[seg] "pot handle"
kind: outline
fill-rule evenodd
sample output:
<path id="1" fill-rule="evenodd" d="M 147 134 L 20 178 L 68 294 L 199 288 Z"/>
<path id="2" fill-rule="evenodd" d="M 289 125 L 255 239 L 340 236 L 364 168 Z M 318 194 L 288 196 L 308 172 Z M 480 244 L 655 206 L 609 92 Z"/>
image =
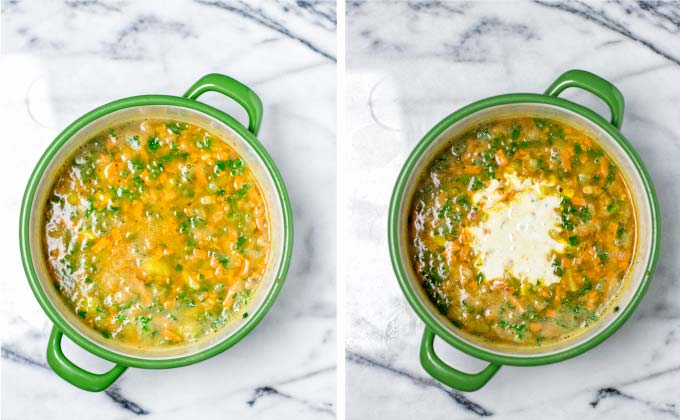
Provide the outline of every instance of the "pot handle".
<path id="1" fill-rule="evenodd" d="M 64 334 L 55 326 L 52 330 L 47 348 L 47 361 L 52 370 L 65 380 L 78 387 L 87 391 L 98 392 L 107 388 L 116 381 L 127 368 L 126 366 L 116 365 L 109 371 L 102 374 L 91 373 L 77 366 L 66 357 L 61 348 L 61 341 Z"/>
<path id="2" fill-rule="evenodd" d="M 620 129 L 622 124 L 625 105 L 623 95 L 613 84 L 602 78 L 592 73 L 582 70 L 575 69 L 567 71 L 558 77 L 546 90 L 545 94 L 552 96 L 557 96 L 563 91 L 568 88 L 575 87 L 585 90 L 595 95 L 604 101 L 610 109 L 611 115 L 611 124 Z"/>
<path id="3" fill-rule="evenodd" d="M 215 73 L 204 76 L 191 86 L 183 96 L 192 100 L 196 100 L 204 93 L 211 91 L 223 94 L 234 100 L 242 106 L 246 111 L 249 118 L 248 130 L 256 136 L 261 126 L 263 107 L 261 100 L 250 88 L 238 81 L 228 76 Z"/>
<path id="4" fill-rule="evenodd" d="M 449 386 L 461 391 L 476 391 L 485 385 L 495 374 L 502 365 L 491 363 L 481 371 L 474 374 L 470 374 L 459 371 L 448 365 L 436 355 L 433 344 L 436 336 L 427 326 L 424 331 L 421 347 L 420 356 L 420 360 L 423 367 L 433 378 Z"/>

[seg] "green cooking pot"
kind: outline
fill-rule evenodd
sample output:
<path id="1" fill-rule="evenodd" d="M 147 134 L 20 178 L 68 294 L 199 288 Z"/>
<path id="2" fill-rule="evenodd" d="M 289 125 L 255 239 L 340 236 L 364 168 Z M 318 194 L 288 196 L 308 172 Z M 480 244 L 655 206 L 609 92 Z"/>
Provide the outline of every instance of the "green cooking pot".
<path id="1" fill-rule="evenodd" d="M 218 74 L 209 74 L 200 79 L 181 97 L 161 95 L 147 95 L 131 97 L 114 101 L 87 113 L 66 128 L 49 146 L 38 162 L 28 182 L 22 202 L 20 217 L 20 247 L 24 269 L 32 290 L 40 305 L 54 324 L 47 346 L 47 360 L 50 366 L 60 377 L 85 390 L 100 391 L 111 385 L 128 367 L 149 368 L 172 368 L 196 363 L 221 353 L 238 342 L 259 323 L 273 303 L 280 291 L 290 263 L 293 237 L 292 212 L 287 192 L 281 176 L 270 156 L 256 137 L 262 120 L 262 102 L 251 89 L 232 78 Z M 172 346 L 167 349 L 130 349 L 107 340 L 79 320 L 58 293 L 48 270 L 41 239 L 46 202 L 53 182 L 61 167 L 71 158 L 77 149 L 101 131 L 121 123 L 146 118 L 168 119 L 196 125 L 228 143 L 246 162 L 260 185 L 270 214 L 272 246 L 265 275 L 247 309 L 250 316 L 233 322 L 213 336 L 187 346 Z M 100 374 L 85 371 L 66 358 L 61 348 L 61 341 L 64 334 L 87 351 L 116 364 L 110 371 Z M 201 95 L 210 91 L 221 93 L 236 101 L 246 110 L 249 120 L 248 129 L 229 115 L 197 100 Z"/>
<path id="2" fill-rule="evenodd" d="M 531 366 L 558 362 L 578 355 L 596 346 L 616 331 L 630 316 L 641 300 L 651 280 L 657 259 L 660 243 L 660 218 L 657 200 L 650 177 L 639 157 L 630 144 L 619 131 L 623 120 L 624 100 L 619 90 L 609 82 L 591 73 L 579 69 L 564 72 L 542 95 L 525 93 L 501 95 L 484 99 L 466 106 L 446 117 L 427 133 L 410 154 L 397 179 L 390 205 L 388 231 L 391 261 L 402 290 L 410 304 L 425 324 L 420 353 L 421 364 L 430 375 L 444 384 L 463 391 L 474 391 L 485 385 L 502 365 Z M 556 119 L 578 128 L 597 140 L 610 157 L 617 162 L 629 187 L 636 206 L 637 242 L 629 277 L 617 299 L 618 311 L 609 311 L 598 321 L 581 334 L 554 345 L 514 350 L 501 349 L 492 343 L 484 342 L 458 329 L 440 313 L 426 295 L 413 269 L 408 249 L 407 218 L 418 176 L 450 139 L 460 135 L 478 124 L 509 116 L 530 116 Z M 482 371 L 472 374 L 462 372 L 448 365 L 438 357 L 432 344 L 437 336 L 461 351 L 490 363 Z M 566 88 L 580 88 L 597 96 L 607 104 L 611 112 L 611 118 L 609 122 L 590 109 L 558 97 Z"/>

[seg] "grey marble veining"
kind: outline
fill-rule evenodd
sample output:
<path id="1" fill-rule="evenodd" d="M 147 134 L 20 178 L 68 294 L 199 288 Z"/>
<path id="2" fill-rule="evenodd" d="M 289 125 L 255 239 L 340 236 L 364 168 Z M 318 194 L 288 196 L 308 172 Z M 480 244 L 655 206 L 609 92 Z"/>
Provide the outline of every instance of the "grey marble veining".
<path id="1" fill-rule="evenodd" d="M 680 321 L 680 227 L 675 220 L 680 212 L 680 127 L 680 2 L 559 2 L 353 1 L 347 2 L 347 148 L 342 150 L 347 167 L 343 167 L 342 226 L 348 226 L 342 260 L 347 286 L 347 419 L 364 419 L 367 413 L 376 418 L 427 418 L 444 419 L 495 416 L 503 418 L 672 419 L 680 417 Z M 629 139 L 647 165 L 658 193 L 662 213 L 663 243 L 654 281 L 636 312 L 620 330 L 602 344 L 581 356 L 553 365 L 526 368 L 505 366 L 480 392 L 460 393 L 431 380 L 418 361 L 423 325 L 402 295 L 390 265 L 386 231 L 388 204 L 396 177 L 412 148 L 435 123 L 462 106 L 484 97 L 513 92 L 542 92 L 561 72 L 573 68 L 585 68 L 611 81 L 621 89 L 627 102 L 622 133 Z M 437 341 L 434 346 L 443 359 L 462 370 L 477 371 L 485 365 Z M 563 96 L 608 116 L 608 110 L 595 96 L 571 88 Z"/>
<path id="2" fill-rule="evenodd" d="M 221 0 L 174 1 L 122 1 L 72 0 L 47 2 L 2 0 L 1 114 L 7 158 L 0 168 L 4 198 L 0 205 L 2 266 L 5 270 L 1 284 L 2 352 L 2 419 L 45 419 L 74 418 L 120 419 L 141 416 L 160 419 L 233 417 L 238 418 L 334 418 L 336 410 L 335 259 L 335 219 L 335 1 L 243 1 Z M 288 187 L 295 214 L 295 247 L 291 268 L 281 294 L 265 318 L 245 339 L 224 353 L 199 364 L 172 370 L 129 369 L 114 386 L 99 394 L 82 391 L 61 380 L 46 366 L 45 349 L 51 325 L 32 295 L 22 269 L 18 246 L 17 226 L 20 201 L 29 173 L 46 147 L 65 126 L 92 108 L 122 97 L 151 93 L 180 95 L 200 77 L 213 71 L 231 75 L 254 89 L 265 103 L 264 118 L 259 137 L 277 164 Z M 101 372 L 111 366 L 65 340 L 65 353 L 83 367 Z M 244 121 L 247 115 L 235 103 L 217 94 L 207 94 L 200 98 Z"/>

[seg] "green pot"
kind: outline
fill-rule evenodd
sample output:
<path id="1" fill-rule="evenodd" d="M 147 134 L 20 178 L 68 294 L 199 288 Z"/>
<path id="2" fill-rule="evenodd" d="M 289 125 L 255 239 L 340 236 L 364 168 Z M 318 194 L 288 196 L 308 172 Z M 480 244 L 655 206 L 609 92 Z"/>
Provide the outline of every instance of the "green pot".
<path id="1" fill-rule="evenodd" d="M 638 155 L 620 132 L 624 108 L 623 96 L 615 86 L 594 74 L 579 69 L 564 72 L 543 94 L 509 94 L 487 98 L 463 107 L 445 118 L 426 134 L 409 156 L 397 179 L 390 205 L 388 230 L 391 261 L 402 290 L 410 304 L 425 324 L 420 354 L 421 364 L 430 375 L 444 384 L 463 391 L 474 391 L 485 385 L 502 365 L 532 366 L 558 362 L 578 355 L 596 346 L 616 331 L 630 316 L 643 297 L 654 271 L 660 244 L 660 218 L 657 200 L 650 177 Z M 407 217 L 418 176 L 449 139 L 463 133 L 480 122 L 519 115 L 558 119 L 591 135 L 618 164 L 629 186 L 635 202 L 638 227 L 637 245 L 629 278 L 617 300 L 620 311 L 608 311 L 599 321 L 577 336 L 554 345 L 516 350 L 500 349 L 473 337 L 454 327 L 450 321 L 439 312 L 426 295 L 412 267 L 407 245 Z M 489 363 L 482 371 L 472 374 L 461 372 L 448 365 L 438 357 L 434 350 L 433 341 L 437 336 L 461 351 Z M 573 87 L 581 88 L 597 96 L 607 104 L 611 112 L 611 121 L 607 121 L 592 110 L 558 97 L 563 90 Z"/>
<path id="2" fill-rule="evenodd" d="M 52 369 L 61 377 L 80 388 L 91 391 L 101 391 L 111 385 L 128 367 L 149 368 L 173 368 L 196 363 L 221 353 L 238 342 L 259 323 L 273 303 L 280 291 L 290 263 L 293 237 L 292 212 L 286 188 L 279 172 L 271 158 L 256 137 L 260 127 L 262 116 L 262 104 L 258 96 L 246 86 L 231 78 L 220 74 L 209 74 L 200 79 L 181 97 L 161 95 L 147 95 L 131 97 L 115 101 L 88 112 L 66 128 L 49 146 L 38 162 L 28 182 L 23 199 L 20 216 L 20 247 L 24 269 L 34 295 L 54 325 L 47 347 L 47 360 Z M 163 350 L 141 350 L 122 347 L 104 338 L 79 320 L 60 296 L 48 271 L 41 240 L 46 200 L 60 167 L 71 158 L 78 147 L 106 128 L 128 121 L 144 118 L 172 119 L 196 125 L 224 140 L 246 161 L 260 185 L 269 209 L 272 232 L 272 244 L 267 271 L 248 308 L 249 317 L 233 322 L 212 337 L 191 345 Z M 116 364 L 110 371 L 100 374 L 85 371 L 66 358 L 61 349 L 61 341 L 64 334 L 85 350 Z M 246 111 L 249 118 L 249 125 L 247 129 L 231 116 L 199 101 L 200 95 L 210 91 L 221 93 L 238 102 Z"/>

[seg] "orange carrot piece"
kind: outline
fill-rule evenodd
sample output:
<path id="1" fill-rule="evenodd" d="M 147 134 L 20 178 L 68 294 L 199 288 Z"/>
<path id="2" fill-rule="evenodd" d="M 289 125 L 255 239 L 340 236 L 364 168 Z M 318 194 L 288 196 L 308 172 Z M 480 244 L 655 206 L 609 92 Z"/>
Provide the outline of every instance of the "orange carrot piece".
<path id="1" fill-rule="evenodd" d="M 609 163 L 607 160 L 607 159 L 602 158 L 600 161 L 600 174 L 603 178 L 607 176 L 609 172 Z"/>
<path id="2" fill-rule="evenodd" d="M 464 168 L 464 173 L 467 175 L 475 175 L 480 174 L 482 169 L 481 166 L 473 165 L 466 165 Z"/>
<path id="3" fill-rule="evenodd" d="M 573 197 L 571 200 L 574 205 L 579 206 L 584 206 L 586 205 L 586 201 L 584 198 L 580 197 Z"/>
<path id="4" fill-rule="evenodd" d="M 176 342 L 182 341 L 182 337 L 174 332 L 168 329 L 164 329 L 162 332 L 163 337 L 171 341 Z"/>
<path id="5" fill-rule="evenodd" d="M 92 246 L 92 251 L 96 253 L 101 251 L 102 250 L 106 247 L 107 247 L 110 241 L 107 237 L 102 237 L 102 238 L 98 240 L 96 244 Z"/>
<path id="6" fill-rule="evenodd" d="M 618 229 L 618 224 L 613 222 L 607 226 L 607 230 L 609 234 L 614 235 L 615 235 Z"/>
<path id="7" fill-rule="evenodd" d="M 515 294 L 509 294 L 508 298 L 512 301 L 512 303 L 520 312 L 524 312 L 525 311 L 525 307 L 524 306 L 518 298 L 513 295 Z"/>
<path id="8" fill-rule="evenodd" d="M 495 159 L 499 166 L 502 166 L 508 163 L 508 160 L 503 150 L 501 149 L 499 149 L 496 154 L 495 157 Z"/>
<path id="9" fill-rule="evenodd" d="M 555 294 L 554 295 L 553 300 L 556 305 L 560 303 L 564 295 L 566 290 L 564 286 L 560 285 L 558 285 L 555 290 Z"/>
<path id="10" fill-rule="evenodd" d="M 565 171 L 569 171 L 573 168 L 571 168 L 570 155 L 567 151 L 563 150 L 560 154 L 561 161 L 562 167 L 563 167 Z"/>
<path id="11" fill-rule="evenodd" d="M 196 176 L 196 180 L 201 184 L 203 185 L 207 185 L 208 181 L 202 165 L 197 165 L 196 172 L 195 171 Z"/>

